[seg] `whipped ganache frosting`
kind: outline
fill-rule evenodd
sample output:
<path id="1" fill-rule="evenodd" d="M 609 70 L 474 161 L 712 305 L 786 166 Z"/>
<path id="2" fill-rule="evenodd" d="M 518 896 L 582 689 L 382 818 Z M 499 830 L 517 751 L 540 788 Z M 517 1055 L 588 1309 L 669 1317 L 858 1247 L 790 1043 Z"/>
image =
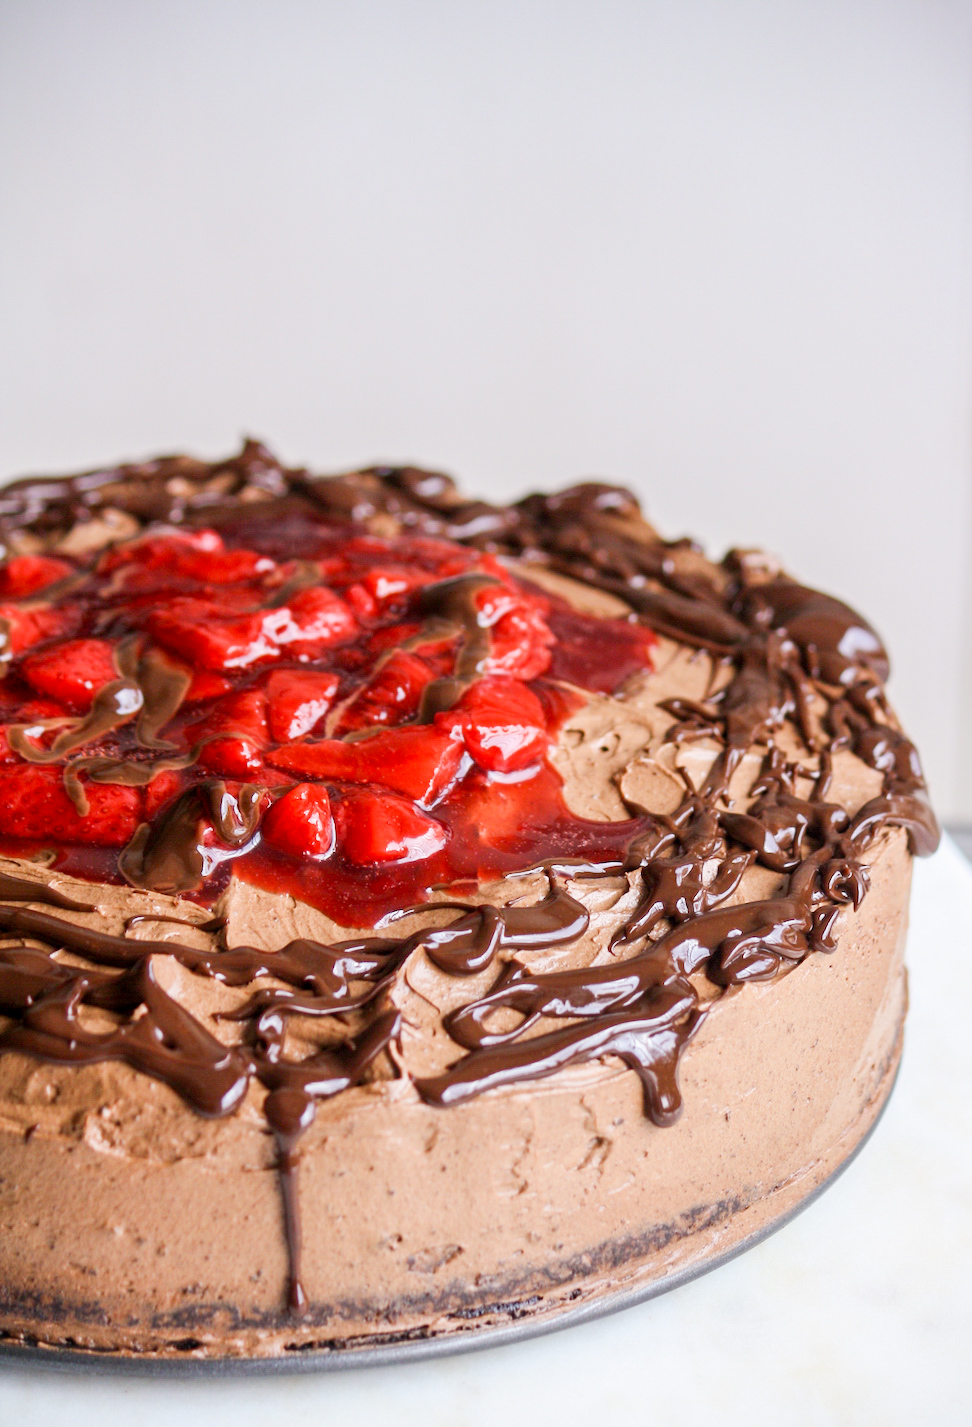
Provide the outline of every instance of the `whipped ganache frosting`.
<path id="1" fill-rule="evenodd" d="M 409 1076 L 419 1097 L 445 1114 L 474 1097 L 609 1057 L 637 1073 L 649 1119 L 664 1128 L 679 1118 L 678 1062 L 716 1004 L 834 949 L 837 917 L 868 897 L 870 847 L 884 829 L 903 829 L 915 856 L 933 852 L 938 836 L 915 749 L 901 731 L 884 695 L 889 661 L 875 630 L 841 601 L 792 581 L 768 555 L 736 549 L 714 564 L 691 542 L 661 540 L 627 490 L 595 482 L 501 506 L 464 499 L 447 476 L 410 468 L 377 468 L 325 478 L 282 467 L 262 445 L 248 441 L 237 458 L 211 465 L 180 456 L 58 479 L 20 480 L 0 492 L 0 704 L 0 1051 L 72 1066 L 115 1060 L 165 1083 L 200 1117 L 232 1117 L 257 1085 L 276 1148 L 290 1270 L 289 1309 L 301 1313 L 300 1145 L 322 1102 L 373 1080 Z M 666 640 L 705 659 L 706 688 L 662 701 L 661 750 L 626 765 L 606 806 L 582 810 L 568 795 L 561 737 L 579 712 L 650 673 Z M 312 907 L 352 937 L 324 941 L 303 936 L 269 948 L 231 942 L 222 901 L 240 883 Z M 434 1033 L 449 1052 L 422 1074 L 402 1055 L 403 1013 L 389 993 L 397 975 L 420 953 L 454 989 Z M 602 959 L 537 970 L 538 954 L 583 943 L 593 915 L 582 890 L 608 879 L 634 892 Z M 92 915 L 102 887 L 169 898 L 174 911 L 132 914 L 120 931 L 99 930 Z M 234 991 L 217 1031 L 171 990 L 165 966 Z M 851 811 L 833 794 L 835 762 L 849 752 L 875 776 L 869 797 Z M 757 760 L 740 793 L 740 769 Z"/>

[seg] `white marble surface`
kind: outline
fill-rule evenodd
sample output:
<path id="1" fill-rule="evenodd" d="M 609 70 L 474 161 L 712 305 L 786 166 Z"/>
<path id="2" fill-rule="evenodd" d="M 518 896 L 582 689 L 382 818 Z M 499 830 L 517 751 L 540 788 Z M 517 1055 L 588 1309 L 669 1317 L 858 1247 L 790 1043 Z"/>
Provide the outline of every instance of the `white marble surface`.
<path id="1" fill-rule="evenodd" d="M 972 869 L 948 839 L 934 859 L 917 865 L 910 940 L 911 1006 L 904 1061 L 895 1095 L 869 1146 L 829 1192 L 782 1232 L 717 1272 L 659 1299 L 602 1321 L 510 1347 L 399 1368 L 254 1380 L 184 1382 L 75 1376 L 7 1368 L 0 1372 L 0 1423 L 27 1427 L 228 1423 L 238 1427 L 342 1423 L 420 1427 L 476 1427 L 480 1424 L 663 1424 L 668 1427 L 774 1423 L 774 1427 L 958 1426 L 972 1421 L 972 1057 L 966 986 L 972 946 Z"/>

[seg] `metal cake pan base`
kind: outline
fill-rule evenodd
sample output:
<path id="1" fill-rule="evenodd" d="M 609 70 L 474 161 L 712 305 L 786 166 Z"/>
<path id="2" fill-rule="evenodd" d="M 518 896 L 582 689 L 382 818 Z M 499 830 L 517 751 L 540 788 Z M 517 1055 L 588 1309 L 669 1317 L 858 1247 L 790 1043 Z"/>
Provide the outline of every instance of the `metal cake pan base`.
<path id="1" fill-rule="evenodd" d="M 416 1336 L 416 1329 L 398 1335 L 387 1333 L 364 1339 L 361 1345 L 342 1348 L 295 1350 L 273 1358 L 162 1356 L 38 1345 L 10 1339 L 0 1341 L 0 1364 L 38 1367 L 57 1371 L 149 1377 L 208 1377 L 345 1370 L 361 1367 L 389 1366 L 513 1343 L 597 1319 L 629 1308 L 677 1288 L 724 1265 L 778 1231 L 827 1191 L 860 1153 L 875 1130 L 893 1093 L 898 1071 L 872 1124 L 839 1166 L 794 1205 L 731 1248 L 650 1283 L 619 1290 L 572 1308 L 527 1314 L 517 1321 L 496 1325 L 471 1326 L 436 1335 Z"/>

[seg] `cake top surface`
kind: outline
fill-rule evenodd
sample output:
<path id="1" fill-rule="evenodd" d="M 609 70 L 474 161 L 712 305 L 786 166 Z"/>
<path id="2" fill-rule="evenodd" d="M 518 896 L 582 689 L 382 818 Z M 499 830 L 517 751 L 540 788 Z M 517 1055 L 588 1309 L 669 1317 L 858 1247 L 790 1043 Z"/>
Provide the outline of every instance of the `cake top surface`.
<path id="1" fill-rule="evenodd" d="M 625 490 L 593 482 L 501 507 L 462 498 L 448 477 L 405 467 L 323 477 L 284 468 L 252 441 L 231 461 L 209 465 L 180 456 L 58 480 L 20 481 L 0 493 L 5 562 L 0 570 L 0 798 L 5 869 L 0 880 L 0 1049 L 73 1064 L 115 1059 L 164 1081 L 198 1113 L 221 1117 L 254 1096 L 277 1137 L 283 1175 L 296 1174 L 296 1145 L 320 1101 L 371 1079 L 402 1075 L 432 1104 L 446 1105 L 587 1061 L 618 1057 L 641 1075 L 648 1114 L 662 1126 L 678 1116 L 677 1058 L 725 988 L 772 977 L 833 946 L 838 919 L 867 893 L 866 849 L 882 830 L 904 828 L 915 853 L 932 851 L 937 835 L 916 755 L 885 700 L 886 653 L 871 627 L 839 600 L 803 587 L 760 552 L 735 551 L 714 564 L 691 541 L 662 541 Z M 402 1023 L 408 973 L 418 965 L 437 981 L 419 1038 Z M 196 984 L 233 989 L 232 1007 L 201 1008 L 163 983 L 175 964 Z M 272 934 L 280 899 L 307 912 L 290 939 Z"/>

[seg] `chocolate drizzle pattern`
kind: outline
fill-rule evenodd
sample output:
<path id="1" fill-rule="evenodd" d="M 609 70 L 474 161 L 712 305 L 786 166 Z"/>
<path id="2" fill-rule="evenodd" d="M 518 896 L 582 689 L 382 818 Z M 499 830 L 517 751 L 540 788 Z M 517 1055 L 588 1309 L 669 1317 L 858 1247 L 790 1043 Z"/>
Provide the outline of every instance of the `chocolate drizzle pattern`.
<path id="1" fill-rule="evenodd" d="M 663 542 L 643 520 L 633 495 L 593 482 L 503 507 L 461 498 L 449 477 L 411 468 L 377 468 L 332 478 L 284 468 L 258 443 L 248 442 L 238 458 L 211 466 L 179 456 L 60 480 L 22 480 L 0 492 L 0 529 L 8 554 L 40 548 L 52 553 L 88 530 L 101 547 L 158 525 L 251 532 L 256 521 L 271 522 L 300 542 L 307 527 L 445 539 L 592 586 L 622 600 L 637 621 L 685 645 L 708 651 L 725 677 L 707 700 L 670 700 L 667 739 L 676 743 L 716 737 L 721 748 L 704 780 L 666 817 L 633 806 L 629 824 L 610 824 L 609 850 L 603 836 L 521 857 L 518 871 L 544 871 L 550 890 L 532 906 L 438 900 L 413 909 L 431 920 L 407 935 L 362 936 L 328 944 L 301 938 L 271 951 L 228 945 L 218 920 L 212 949 L 100 933 L 76 918 L 93 910 L 45 881 L 0 875 L 0 1048 L 63 1064 L 118 1060 L 165 1083 L 201 1116 L 232 1115 L 255 1082 L 264 1088 L 263 1113 L 276 1141 L 291 1272 L 287 1301 L 299 1313 L 306 1301 L 300 1279 L 299 1144 L 320 1102 L 393 1070 L 401 1019 L 388 993 L 402 967 L 420 952 L 452 979 L 497 972 L 489 991 L 449 1012 L 442 1023 L 459 1052 L 451 1067 L 414 1083 L 429 1104 L 447 1107 L 494 1088 L 538 1080 L 570 1065 L 614 1056 L 639 1074 L 648 1116 L 660 1127 L 672 1124 L 681 1110 L 676 1071 L 685 1048 L 725 989 L 778 976 L 814 953 L 831 953 L 840 910 L 858 907 L 868 890 L 867 849 L 882 828 L 904 828 L 916 856 L 933 852 L 938 835 L 915 750 L 898 727 L 884 695 L 888 658 L 875 632 L 842 602 L 801 586 L 760 555 L 739 550 L 711 565 L 689 541 Z M 137 786 L 194 760 L 163 736 L 186 696 L 190 678 L 163 650 L 121 642 L 117 678 L 99 691 L 85 717 L 69 720 L 43 748 L 31 724 L 9 729 L 10 748 L 33 765 L 61 763 L 107 732 L 132 724 L 138 748 L 128 757 L 95 752 L 66 762 L 65 785 L 82 817 L 88 809 L 82 780 Z M 185 789 L 155 821 L 143 823 L 119 860 L 132 885 L 179 895 L 200 887 L 218 866 L 253 847 L 269 798 L 267 787 L 206 779 Z M 459 639 L 453 670 L 426 685 L 415 722 L 430 723 L 479 679 L 492 643 L 472 597 L 496 579 L 475 571 L 428 586 L 418 596 L 419 642 L 445 633 Z M 580 878 L 621 874 L 638 890 L 637 905 L 613 937 L 607 962 L 547 972 L 534 972 L 516 955 L 574 945 L 589 931 L 589 913 L 568 888 Z M 252 994 L 233 1016 L 240 1040 L 228 1045 L 189 1014 L 160 984 L 157 967 L 164 961 Z M 828 799 L 833 754 L 846 748 L 881 775 L 882 791 L 854 814 Z M 335 1018 L 341 1040 L 300 1058 L 286 1054 L 288 1023 L 299 1018 Z M 726 791 L 745 754 L 760 748 L 763 764 L 744 811 L 732 807 Z M 763 901 L 737 901 L 742 878 L 757 865 L 776 875 L 779 889 Z M 789 722 L 807 751 L 806 766 L 787 760 L 775 737 Z M 269 603 L 279 605 L 313 579 L 302 566 Z M 111 1031 L 86 1029 L 85 1006 L 115 1017 Z M 217 828 L 219 846 L 206 845 L 206 825 Z M 9 621 L 0 618 L 9 662 Z"/>

